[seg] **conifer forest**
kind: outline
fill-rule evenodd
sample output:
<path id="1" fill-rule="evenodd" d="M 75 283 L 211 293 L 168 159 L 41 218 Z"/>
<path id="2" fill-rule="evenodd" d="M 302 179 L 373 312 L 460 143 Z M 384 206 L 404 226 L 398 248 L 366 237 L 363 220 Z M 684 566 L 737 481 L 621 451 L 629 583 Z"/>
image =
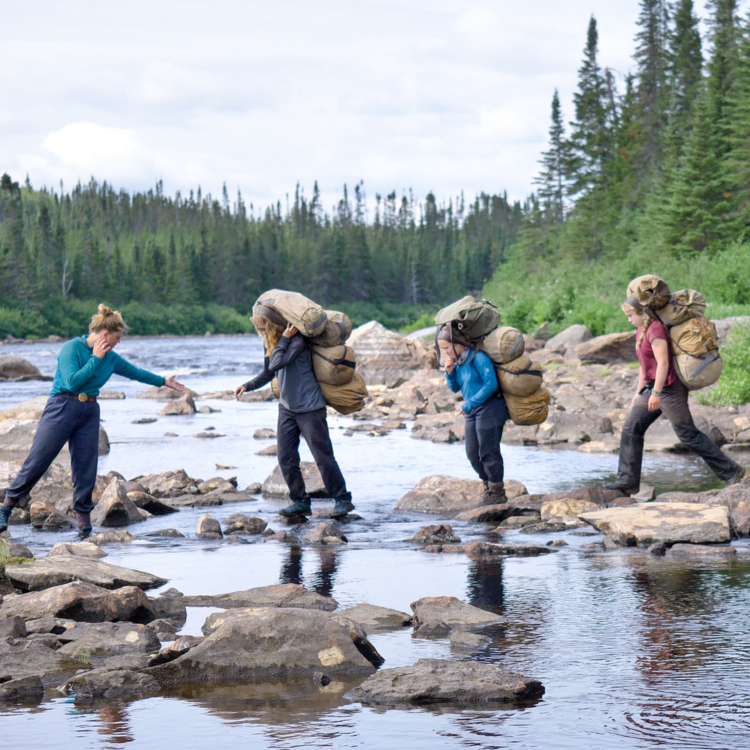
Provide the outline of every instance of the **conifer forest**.
<path id="1" fill-rule="evenodd" d="M 247 206 L 240 195 L 209 196 L 196 187 L 187 194 L 165 195 L 160 183 L 145 193 L 120 192 L 100 175 L 67 191 L 63 186 L 41 188 L 5 173 L 0 184 L 0 337 L 77 334 L 99 300 L 122 308 L 134 333 L 189 333 L 250 331 L 247 313 L 258 294 L 271 287 L 292 288 L 349 313 L 357 324 L 376 316 L 392 328 L 426 320 L 440 306 L 467 293 L 482 294 L 499 306 L 507 322 L 529 331 L 545 320 L 558 329 L 580 321 L 597 334 L 624 329 L 617 301 L 631 277 L 652 271 L 666 277 L 672 288 L 697 287 L 709 298 L 711 316 L 750 312 L 750 20 L 739 16 L 738 0 L 710 0 L 702 36 L 693 0 L 641 0 L 631 72 L 618 76 L 606 66 L 606 50 L 600 50 L 596 18 L 582 19 L 583 53 L 571 112 L 566 112 L 556 91 L 552 93 L 549 143 L 541 158 L 534 193 L 522 202 L 510 202 L 500 187 L 475 197 L 396 194 L 366 196 L 364 182 L 345 190 L 337 206 L 323 206 L 317 184 L 307 193 L 301 186 L 273 207 Z"/>

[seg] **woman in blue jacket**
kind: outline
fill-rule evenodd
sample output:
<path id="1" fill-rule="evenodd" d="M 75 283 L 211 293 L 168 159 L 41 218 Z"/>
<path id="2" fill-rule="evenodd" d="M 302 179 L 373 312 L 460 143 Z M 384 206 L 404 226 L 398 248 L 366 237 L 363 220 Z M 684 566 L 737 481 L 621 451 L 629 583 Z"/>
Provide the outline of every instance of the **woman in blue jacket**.
<path id="1" fill-rule="evenodd" d="M 465 437 L 466 453 L 474 469 L 483 481 L 485 488 L 482 505 L 492 505 L 508 502 L 504 487 L 504 467 L 500 449 L 500 443 L 504 426 L 509 416 L 506 403 L 500 391 L 493 362 L 486 354 L 473 348 L 471 342 L 450 326 L 444 326 L 438 334 L 438 342 L 445 367 L 447 383 L 453 392 L 461 391 L 464 401 L 461 408 L 465 414 Z"/>
<path id="2" fill-rule="evenodd" d="M 94 507 L 92 496 L 97 474 L 100 414 L 97 399 L 100 390 L 113 374 L 155 386 L 166 386 L 184 392 L 186 387 L 174 380 L 174 376 L 164 377 L 136 367 L 114 352 L 126 329 L 121 314 L 103 305 L 99 305 L 97 314 L 92 317 L 88 335 L 67 341 L 61 348 L 50 396 L 40 420 L 30 451 L 19 473 L 5 492 L 5 498 L 0 510 L 0 532 L 5 531 L 12 511 L 19 501 L 29 494 L 65 445 L 69 444 L 74 492 L 73 508 L 77 517 L 79 536 L 86 539 L 91 533 L 90 513 Z"/>

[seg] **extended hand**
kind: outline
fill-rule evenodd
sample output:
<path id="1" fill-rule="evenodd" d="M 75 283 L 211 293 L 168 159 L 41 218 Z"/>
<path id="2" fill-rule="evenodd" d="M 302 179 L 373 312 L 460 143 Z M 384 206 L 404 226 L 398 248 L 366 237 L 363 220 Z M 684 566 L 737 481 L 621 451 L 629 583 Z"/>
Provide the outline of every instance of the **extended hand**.
<path id="1" fill-rule="evenodd" d="M 291 338 L 298 333 L 298 329 L 289 323 L 284 331 L 282 335 L 286 338 Z"/>
<path id="2" fill-rule="evenodd" d="M 182 384 L 176 381 L 174 375 L 169 375 L 165 380 L 165 384 L 166 386 L 178 391 L 187 391 L 188 389 Z"/>
<path id="3" fill-rule="evenodd" d="M 247 391 L 246 387 L 243 384 L 235 389 L 235 396 L 238 400 L 241 395 Z"/>

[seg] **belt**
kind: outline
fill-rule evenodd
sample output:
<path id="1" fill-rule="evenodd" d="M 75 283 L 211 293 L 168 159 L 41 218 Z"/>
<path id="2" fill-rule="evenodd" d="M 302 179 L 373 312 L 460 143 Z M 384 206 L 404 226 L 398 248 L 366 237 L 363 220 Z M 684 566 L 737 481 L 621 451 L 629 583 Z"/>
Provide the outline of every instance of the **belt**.
<path id="1" fill-rule="evenodd" d="M 67 393 L 60 393 L 55 395 L 62 397 L 77 400 L 83 403 L 90 402 L 95 402 L 97 399 L 97 397 L 88 395 L 84 393 L 79 394 Z"/>

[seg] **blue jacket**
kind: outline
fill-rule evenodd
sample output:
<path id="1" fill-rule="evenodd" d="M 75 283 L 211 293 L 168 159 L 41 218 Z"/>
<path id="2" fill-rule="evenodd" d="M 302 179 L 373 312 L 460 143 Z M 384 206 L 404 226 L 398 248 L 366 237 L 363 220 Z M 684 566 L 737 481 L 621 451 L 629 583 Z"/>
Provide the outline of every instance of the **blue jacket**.
<path id="1" fill-rule="evenodd" d="M 494 396 L 498 390 L 498 382 L 493 362 L 485 352 L 477 351 L 472 360 L 472 350 L 468 349 L 468 354 L 464 364 L 457 364 L 451 373 L 445 372 L 448 385 L 453 392 L 461 391 L 464 399 L 461 409 L 467 414 Z"/>
<path id="2" fill-rule="evenodd" d="M 114 373 L 136 381 L 155 386 L 164 386 L 165 378 L 135 366 L 110 349 L 102 358 L 93 356 L 93 349 L 88 346 L 85 335 L 66 342 L 62 347 L 58 356 L 58 362 L 50 396 L 68 392 L 75 394 L 84 393 L 90 396 L 98 396 L 100 390 Z"/>

